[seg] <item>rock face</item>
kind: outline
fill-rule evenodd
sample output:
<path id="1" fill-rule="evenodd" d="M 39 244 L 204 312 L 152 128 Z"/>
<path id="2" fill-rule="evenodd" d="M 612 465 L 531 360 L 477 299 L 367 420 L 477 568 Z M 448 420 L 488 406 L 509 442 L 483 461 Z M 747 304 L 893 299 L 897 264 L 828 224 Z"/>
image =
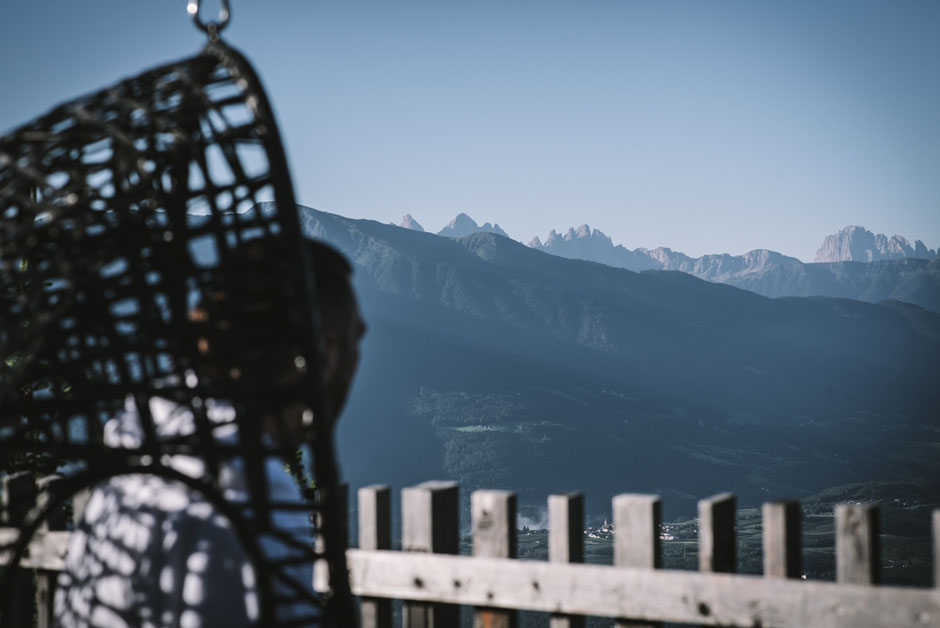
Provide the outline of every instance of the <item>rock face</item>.
<path id="1" fill-rule="evenodd" d="M 764 249 L 755 249 L 742 255 L 734 256 L 727 254 L 711 254 L 696 258 L 690 258 L 682 253 L 660 247 L 646 253 L 654 260 L 661 264 L 661 270 L 676 270 L 688 273 L 710 281 L 725 282 L 763 270 L 767 267 L 801 263 L 797 259 Z"/>
<path id="2" fill-rule="evenodd" d="M 504 237 L 509 237 L 507 233 L 496 224 L 491 225 L 489 222 L 479 225 L 470 217 L 465 213 L 460 213 L 445 227 L 436 234 L 440 236 L 460 238 L 474 233 L 481 232 L 495 233 Z"/>
<path id="3" fill-rule="evenodd" d="M 722 282 L 761 270 L 772 265 L 799 263 L 797 259 L 764 249 L 754 250 L 739 256 L 724 254 L 706 255 L 696 259 L 664 247 L 653 249 L 638 248 L 632 252 L 621 245 L 613 245 L 611 238 L 585 224 L 577 228 L 571 228 L 562 236 L 552 229 L 544 243 L 537 237 L 529 242 L 529 247 L 566 258 L 587 260 L 636 271 L 651 270 L 676 270 L 688 273 L 707 280 Z"/>
<path id="4" fill-rule="evenodd" d="M 631 251 L 620 245 L 614 245 L 610 237 L 596 229 L 591 229 L 586 223 L 576 228 L 571 228 L 563 235 L 552 229 L 544 243 L 537 237 L 529 242 L 529 247 L 562 257 L 573 259 L 581 259 L 636 271 L 663 268 L 648 257 L 645 253 Z"/>
<path id="5" fill-rule="evenodd" d="M 403 228 L 409 229 L 421 232 L 425 232 L 425 229 L 409 214 L 405 214 L 401 220 L 399 226 Z"/>
<path id="6" fill-rule="evenodd" d="M 889 237 L 883 234 L 874 234 L 861 226 L 848 226 L 837 233 L 826 237 L 822 245 L 818 250 L 815 257 L 815 262 L 859 261 L 864 262 L 911 257 L 931 259 L 937 256 L 937 251 L 929 249 L 919 240 L 912 246 L 906 238 L 896 235 Z"/>

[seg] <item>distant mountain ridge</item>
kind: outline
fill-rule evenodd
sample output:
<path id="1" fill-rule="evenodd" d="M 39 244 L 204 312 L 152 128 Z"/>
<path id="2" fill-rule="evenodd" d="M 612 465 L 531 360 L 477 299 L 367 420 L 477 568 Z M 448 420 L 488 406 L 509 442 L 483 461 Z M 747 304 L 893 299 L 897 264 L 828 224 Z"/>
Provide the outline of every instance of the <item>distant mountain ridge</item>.
<path id="1" fill-rule="evenodd" d="M 940 313 L 940 257 L 930 260 L 913 257 L 868 262 L 846 261 L 840 262 L 779 265 L 772 265 L 760 270 L 731 279 L 725 283 L 772 298 L 821 296 L 847 298 L 874 303 L 879 303 L 886 300 L 895 300 L 917 305 L 931 311 Z"/>
<path id="2" fill-rule="evenodd" d="M 668 270 L 684 272 L 705 280 L 728 284 L 772 298 L 822 296 L 856 299 L 875 303 L 888 299 L 895 299 L 940 313 L 940 262 L 934 264 L 929 261 L 937 259 L 937 251 L 928 248 L 918 239 L 913 246 L 901 236 L 876 235 L 861 227 L 849 226 L 837 233 L 826 237 L 817 254 L 817 263 L 807 263 L 768 249 L 754 249 L 742 255 L 710 254 L 695 258 L 666 247 L 629 249 L 613 243 L 611 238 L 598 229 L 583 224 L 564 233 L 552 230 L 544 241 L 535 236 L 527 246 L 560 257 L 590 261 L 638 272 L 650 270 Z M 479 225 L 465 213 L 461 213 L 437 234 L 449 237 L 463 237 L 481 231 L 509 237 L 498 225 Z M 400 226 L 418 231 L 424 230 L 410 215 L 404 215 Z"/>
<path id="3" fill-rule="evenodd" d="M 552 230 L 544 243 L 537 237 L 528 243 L 528 247 L 566 258 L 593 261 L 634 271 L 655 270 L 677 270 L 709 281 L 725 283 L 773 298 L 796 296 L 822 296 L 848 298 L 876 303 L 890 298 L 913 304 L 940 313 L 940 265 L 935 252 L 918 240 L 913 247 L 902 237 L 887 238 L 883 234 L 875 235 L 860 227 L 848 227 L 826 239 L 817 257 L 846 257 L 850 259 L 808 264 L 768 249 L 755 249 L 742 255 L 714 254 L 693 258 L 665 247 L 653 249 L 638 248 L 632 251 L 612 242 L 604 233 L 585 224 L 562 235 Z"/>
<path id="4" fill-rule="evenodd" d="M 896 235 L 889 237 L 884 234 L 875 234 L 860 226 L 848 226 L 837 233 L 826 237 L 822 245 L 817 251 L 815 257 L 815 262 L 828 262 L 855 261 L 866 262 L 914 257 L 914 258 L 931 259 L 937 257 L 937 251 L 928 249 L 921 240 L 916 240 L 913 247 L 906 238 Z"/>
<path id="5" fill-rule="evenodd" d="M 632 251 L 620 245 L 614 245 L 610 237 L 584 224 L 575 229 L 571 227 L 564 236 L 552 230 L 544 243 L 537 237 L 530 241 L 528 247 L 571 259 L 584 259 L 639 272 L 645 270 L 675 270 L 688 273 L 710 281 L 723 282 L 777 264 L 799 263 L 798 259 L 764 249 L 753 250 L 743 255 L 714 254 L 693 258 L 664 246 L 653 249 L 639 248 Z"/>

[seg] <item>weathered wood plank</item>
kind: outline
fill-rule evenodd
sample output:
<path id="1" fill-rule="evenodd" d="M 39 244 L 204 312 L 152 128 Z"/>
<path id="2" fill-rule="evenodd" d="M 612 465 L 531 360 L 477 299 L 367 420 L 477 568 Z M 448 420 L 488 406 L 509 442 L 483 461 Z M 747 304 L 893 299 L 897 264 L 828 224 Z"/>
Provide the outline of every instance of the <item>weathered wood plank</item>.
<path id="1" fill-rule="evenodd" d="M 49 628 L 54 625 L 53 603 L 57 579 L 57 573 L 44 570 L 36 570 L 35 578 L 36 624 L 37 628 Z M 37 494 L 36 504 L 38 508 L 42 509 L 59 496 L 62 489 L 62 475 L 51 475 L 40 479 L 36 482 Z M 50 511 L 40 525 L 40 530 L 66 530 L 65 508 L 60 507 Z"/>
<path id="2" fill-rule="evenodd" d="M 584 552 L 584 499 L 582 494 L 578 492 L 548 496 L 549 538 L 549 561 L 556 563 L 582 563 Z M 556 613 L 550 617 L 550 628 L 584 628 L 586 618 L 579 616 L 568 616 Z"/>
<path id="3" fill-rule="evenodd" d="M 20 567 L 53 571 L 60 571 L 64 569 L 64 558 L 71 533 L 66 531 L 44 531 L 40 530 L 32 537 L 27 554 L 20 562 Z M 0 528 L 0 547 L 11 547 L 19 536 L 19 530 L 15 528 Z M 10 559 L 9 551 L 0 551 L 0 565 L 6 565 Z"/>
<path id="4" fill-rule="evenodd" d="M 377 549 L 391 549 L 391 489 L 386 485 L 369 485 L 359 489 L 357 494 L 358 504 L 358 538 L 359 548 L 368 550 Z"/>
<path id="5" fill-rule="evenodd" d="M 403 489 L 401 494 L 402 504 L 402 544 L 405 552 L 457 554 L 459 550 L 459 518 L 458 485 L 453 482 L 431 481 Z M 450 605 L 438 604 L 405 603 L 404 608 L 404 625 L 408 628 L 459 626 L 459 607 Z M 411 584 L 420 587 L 422 582 L 419 578 Z"/>
<path id="6" fill-rule="evenodd" d="M 538 611 L 731 626 L 830 627 L 860 626 L 883 627 L 940 626 L 940 598 L 935 590 L 904 587 L 877 587 L 826 582 L 776 579 L 745 575 L 612 567 L 608 566 L 377 551 L 350 550 L 347 554 L 354 594 Z"/>
<path id="7" fill-rule="evenodd" d="M 27 519 L 29 514 L 36 504 L 37 494 L 35 480 L 30 472 L 18 472 L 3 478 L 2 486 L 4 511 L 3 516 L 5 525 L 18 526 Z M 10 617 L 4 617 L 4 623 L 13 626 L 32 625 L 33 611 L 31 600 L 36 596 L 37 590 L 33 574 L 25 569 L 14 570 L 8 584 L 13 590 L 11 599 L 15 600 L 10 609 Z"/>
<path id="8" fill-rule="evenodd" d="M 387 550 L 391 548 L 391 489 L 384 485 L 371 485 L 358 489 L 358 534 L 359 548 L 365 550 Z M 392 600 L 377 598 L 363 598 L 361 604 L 361 628 L 392 628 Z"/>
<path id="9" fill-rule="evenodd" d="M 842 626 L 940 626 L 940 597 L 935 589 L 857 585 L 827 582 L 772 579 L 752 576 L 566 564 L 350 549 L 347 553 L 354 593 L 358 595 L 557 612 L 717 625 L 816 626 L 823 628 Z M 29 556 L 20 563 L 23 567 L 61 570 L 70 532 L 38 532 L 30 546 Z M 10 546 L 19 535 L 16 529 L 0 528 L 0 546 Z M 934 527 L 940 526 L 940 511 L 934 515 Z M 9 559 L 0 553 L 0 565 Z"/>
<path id="10" fill-rule="evenodd" d="M 574 492 L 565 494 L 548 496 L 549 538 L 549 561 L 567 563 L 583 563 L 584 502 L 582 493 Z"/>
<path id="11" fill-rule="evenodd" d="M 456 482 L 436 481 L 429 481 L 402 490 L 402 543 L 404 551 L 453 554 L 458 552 L 458 486 Z"/>
<path id="12" fill-rule="evenodd" d="M 471 494 L 471 513 L 474 556 L 497 558 L 516 558 L 516 495 L 510 491 L 480 490 Z M 474 628 L 514 628 L 517 624 L 516 612 L 489 608 L 477 608 L 474 612 Z"/>
<path id="13" fill-rule="evenodd" d="M 27 552 L 19 564 L 22 568 L 12 581 L 13 593 L 13 616 L 3 622 L 3 625 L 20 626 L 33 626 L 32 605 L 28 602 L 34 595 L 36 600 L 36 627 L 45 628 L 53 625 L 52 616 L 52 599 L 57 572 L 64 568 L 64 558 L 71 533 L 64 531 L 50 531 L 41 528 L 32 538 Z M 0 547 L 11 547 L 19 537 L 19 530 L 15 528 L 0 528 Z M 8 564 L 11 557 L 9 551 L 0 551 L 0 565 Z M 37 569 L 35 586 L 31 569 Z"/>
<path id="14" fill-rule="evenodd" d="M 762 511 L 764 566 L 763 572 L 766 577 L 777 578 L 798 578 L 802 575 L 801 564 L 800 502 L 789 500 L 785 501 L 763 503 Z"/>
<path id="15" fill-rule="evenodd" d="M 878 584 L 880 580 L 881 561 L 880 557 L 879 518 L 879 510 L 877 506 L 865 504 L 837 504 L 835 509 L 836 529 L 836 578 L 838 582 L 857 584 Z"/>
<path id="16" fill-rule="evenodd" d="M 35 482 L 31 473 L 27 472 L 18 472 L 4 477 L 2 481 L 2 490 L 3 504 L 2 519 L 0 523 L 12 527 L 19 525 L 26 517 L 36 503 L 37 494 Z"/>
<path id="17" fill-rule="evenodd" d="M 49 531 L 44 524 L 33 536 L 25 555 L 19 564 L 22 568 L 13 575 L 11 599 L 13 599 L 12 616 L 4 619 L 0 624 L 14 626 L 33 626 L 34 619 L 36 628 L 48 628 L 53 625 L 53 599 L 58 572 L 64 568 L 64 558 L 71 533 L 64 531 Z M 0 547 L 11 547 L 19 537 L 19 528 L 0 528 Z M 0 564 L 7 564 L 10 560 L 10 551 L 0 551 Z M 33 615 L 33 605 L 29 601 L 35 597 L 35 619 Z M 35 576 L 31 569 L 36 569 Z"/>
<path id="18" fill-rule="evenodd" d="M 347 483 L 338 483 L 337 488 L 336 501 L 340 523 L 340 537 L 339 542 L 344 549 L 348 548 L 348 495 L 349 487 Z M 326 559 L 318 559 L 313 566 L 313 590 L 320 592 L 327 592 L 331 590 L 330 577 L 330 565 Z M 326 542 L 323 535 L 314 533 L 314 545 L 315 551 L 321 554 L 326 551 Z M 314 512 L 315 527 L 318 529 L 322 528 L 322 512 Z M 322 499 L 322 495 L 318 498 Z"/>
<path id="19" fill-rule="evenodd" d="M 54 624 L 54 610 L 53 606 L 55 591 L 55 586 L 57 575 L 55 572 L 36 572 L 35 594 L 36 602 L 36 613 L 35 624 L 36 628 L 51 628 Z"/>
<path id="20" fill-rule="evenodd" d="M 732 573 L 736 571 L 736 545 L 735 534 L 736 512 L 736 497 L 729 493 L 723 493 L 698 501 L 699 527 L 699 569 L 703 572 L 711 572 Z"/>
<path id="21" fill-rule="evenodd" d="M 631 494 L 622 494 L 614 497 L 612 503 L 614 530 L 614 565 L 620 567 L 630 567 L 654 569 L 662 568 L 662 558 L 660 532 L 662 502 L 659 496 Z M 617 621 L 616 628 L 653 628 L 662 624 L 656 623 L 639 623 L 632 621 Z"/>
<path id="22" fill-rule="evenodd" d="M 933 553 L 934 577 L 934 586 L 940 590 L 940 509 L 934 509 L 932 516 Z"/>
<path id="23" fill-rule="evenodd" d="M 614 531 L 614 564 L 623 567 L 662 568 L 662 558 L 660 532 L 662 505 L 661 499 L 655 495 L 621 494 L 614 497 L 612 501 Z"/>
<path id="24" fill-rule="evenodd" d="M 349 547 L 349 484 L 345 482 L 340 482 L 337 486 L 338 508 L 340 515 L 341 526 L 340 529 L 341 537 L 340 542 L 342 547 L 345 549 Z"/>

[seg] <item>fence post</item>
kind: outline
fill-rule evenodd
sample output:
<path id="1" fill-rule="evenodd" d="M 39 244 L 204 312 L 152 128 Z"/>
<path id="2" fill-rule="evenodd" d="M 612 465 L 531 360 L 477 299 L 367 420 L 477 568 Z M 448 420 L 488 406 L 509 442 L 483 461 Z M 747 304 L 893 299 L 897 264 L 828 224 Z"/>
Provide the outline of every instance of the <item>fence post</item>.
<path id="1" fill-rule="evenodd" d="M 549 561 L 564 563 L 582 563 L 584 554 L 584 497 L 579 491 L 558 495 L 550 495 L 548 499 L 549 539 Z M 585 617 L 553 614 L 550 620 L 550 628 L 583 628 L 585 624 Z"/>
<path id="2" fill-rule="evenodd" d="M 879 510 L 877 506 L 866 504 L 837 504 L 835 509 L 836 529 L 836 580 L 841 583 L 862 584 L 878 584 L 880 580 L 880 567 Z"/>
<path id="3" fill-rule="evenodd" d="M 365 550 L 387 550 L 391 548 L 391 491 L 387 485 L 371 485 L 358 489 L 358 528 L 359 548 Z M 361 604 L 361 628 L 392 628 L 392 600 L 379 598 L 363 598 Z"/>
<path id="4" fill-rule="evenodd" d="M 36 501 L 36 486 L 31 472 L 18 472 L 3 479 L 2 487 L 4 510 L 4 523 L 11 527 L 21 527 Z M 14 574 L 11 580 L 13 589 L 10 593 L 10 617 L 3 617 L 3 625 L 16 626 L 31 626 L 33 621 L 33 604 L 36 597 L 36 588 L 32 570 L 18 568 L 16 565 L 11 565 Z"/>
<path id="5" fill-rule="evenodd" d="M 932 514 L 932 526 L 933 548 L 934 582 L 934 588 L 940 588 L 940 509 L 935 509 Z"/>
<path id="6" fill-rule="evenodd" d="M 735 538 L 736 500 L 735 496 L 729 493 L 723 493 L 698 501 L 699 529 L 699 569 L 703 572 L 716 572 L 733 573 L 736 569 L 736 542 Z"/>
<path id="7" fill-rule="evenodd" d="M 47 628 L 53 625 L 53 605 L 57 573 L 37 570 L 35 579 L 36 597 L 36 624 L 38 628 Z M 56 497 L 61 488 L 62 477 L 58 475 L 51 475 L 40 479 L 37 483 L 38 494 L 37 499 L 37 505 L 43 507 L 50 501 Z M 53 531 L 66 530 L 66 522 L 64 509 L 60 508 L 55 511 L 49 513 L 47 517 L 40 525 L 40 530 Z"/>
<path id="8" fill-rule="evenodd" d="M 3 523 L 11 527 L 19 527 L 36 503 L 37 494 L 36 485 L 30 472 L 18 472 L 4 477 L 2 485 L 4 510 Z"/>
<path id="9" fill-rule="evenodd" d="M 405 551 L 457 554 L 459 549 L 458 486 L 455 482 L 430 481 L 402 490 L 402 546 Z M 404 625 L 408 628 L 440 628 L 459 625 L 459 606 L 453 605 L 406 602 L 404 606 Z M 424 586 L 420 579 L 415 579 L 414 586 L 420 588 Z"/>
<path id="10" fill-rule="evenodd" d="M 614 532 L 614 566 L 657 569 L 662 567 L 662 558 L 660 532 L 662 503 L 659 496 L 631 494 L 621 494 L 614 497 L 612 501 Z M 661 623 L 641 623 L 633 621 L 622 620 L 616 622 L 617 628 L 661 627 Z"/>
<path id="11" fill-rule="evenodd" d="M 338 511 L 337 515 L 340 519 L 340 537 L 338 541 L 345 551 L 348 547 L 348 491 L 349 487 L 347 483 L 338 483 L 336 496 Z M 316 559 L 313 565 L 313 589 L 318 592 L 325 593 L 331 591 L 330 566 L 326 559 Z M 326 550 L 326 540 L 319 531 L 322 526 L 322 512 L 316 511 L 314 515 L 315 527 L 317 531 L 314 536 L 314 548 L 315 552 L 322 555 Z"/>
<path id="12" fill-rule="evenodd" d="M 473 536 L 473 556 L 504 558 L 516 558 L 516 496 L 512 491 L 490 490 L 478 490 L 471 494 L 471 513 Z M 474 613 L 474 628 L 514 628 L 517 624 L 517 612 L 510 610 L 499 610 L 483 608 L 477 608 Z"/>
<path id="13" fill-rule="evenodd" d="M 800 506 L 798 501 L 789 500 L 764 503 L 762 507 L 764 576 L 772 578 L 799 578 L 801 574 L 801 545 Z"/>

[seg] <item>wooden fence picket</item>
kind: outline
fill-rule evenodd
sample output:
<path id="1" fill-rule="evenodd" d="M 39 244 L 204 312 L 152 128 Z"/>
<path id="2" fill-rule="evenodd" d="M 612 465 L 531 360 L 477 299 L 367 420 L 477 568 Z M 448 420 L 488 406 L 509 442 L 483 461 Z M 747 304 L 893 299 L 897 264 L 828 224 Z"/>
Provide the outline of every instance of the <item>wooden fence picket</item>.
<path id="1" fill-rule="evenodd" d="M 621 494 L 614 497 L 612 501 L 614 532 L 614 565 L 620 567 L 635 567 L 653 569 L 662 568 L 662 557 L 660 533 L 662 505 L 659 496 L 630 494 Z M 628 620 L 616 622 L 617 628 L 650 628 L 661 626 L 661 623 L 640 623 Z"/>
<path id="2" fill-rule="evenodd" d="M 840 583 L 874 585 L 880 583 L 880 563 L 879 510 L 877 506 L 864 504 L 837 504 L 835 510 L 836 532 L 836 580 Z"/>
<path id="3" fill-rule="evenodd" d="M 4 525 L 14 527 L 19 525 L 26 517 L 35 504 L 37 497 L 37 491 L 36 484 L 31 473 L 27 472 L 19 472 L 6 476 L 2 481 L 3 504 L 2 521 Z"/>
<path id="4" fill-rule="evenodd" d="M 358 532 L 359 548 L 365 550 L 391 550 L 391 489 L 384 485 L 371 485 L 358 489 Z M 364 597 L 361 603 L 361 628 L 392 628 L 392 601 L 388 599 Z"/>
<path id="5" fill-rule="evenodd" d="M 4 525 L 17 528 L 25 521 L 29 513 L 36 504 L 37 494 L 36 482 L 30 472 L 18 472 L 5 477 L 2 484 L 3 500 L 3 517 Z M 2 618 L 4 625 L 15 626 L 31 626 L 33 619 L 33 602 L 39 595 L 32 570 L 20 569 L 12 575 L 12 599 L 19 602 L 12 605 L 10 618 Z"/>
<path id="6" fill-rule="evenodd" d="M 835 513 L 837 582 L 800 580 L 800 503 L 792 501 L 763 504 L 764 572 L 762 576 L 735 575 L 735 497 L 727 493 L 699 501 L 700 571 L 663 570 L 660 538 L 662 503 L 656 496 L 622 494 L 612 500 L 614 566 L 578 564 L 584 559 L 584 501 L 580 492 L 549 497 L 549 561 L 516 560 L 516 496 L 508 491 L 476 491 L 471 497 L 474 556 L 459 556 L 458 485 L 450 482 L 428 482 L 402 490 L 402 552 L 391 551 L 391 492 L 387 486 L 370 486 L 359 489 L 359 549 L 346 550 L 353 593 L 362 597 L 362 627 L 391 628 L 393 599 L 404 600 L 404 627 L 459 626 L 459 605 L 474 606 L 474 628 L 515 627 L 519 610 L 550 613 L 552 626 L 583 626 L 586 615 L 614 619 L 618 627 L 659 626 L 661 622 L 737 626 L 768 625 L 795 628 L 809 625 L 836 628 L 851 625 L 909 628 L 940 625 L 940 509 L 932 511 L 934 587 L 880 586 L 879 510 L 875 505 L 838 504 Z M 2 626 L 35 625 L 45 628 L 52 623 L 51 608 L 56 572 L 64 569 L 64 556 L 71 533 L 63 530 L 65 520 L 59 512 L 39 528 L 12 574 L 12 615 L 0 617 Z M 3 480 L 4 509 L 0 514 L 0 565 L 9 566 L 10 549 L 20 535 L 19 525 L 32 509 L 56 493 L 58 478 L 47 478 L 35 483 L 28 474 L 15 474 Z M 38 601 L 34 618 L 32 599 Z"/>
<path id="7" fill-rule="evenodd" d="M 53 606 L 56 585 L 58 573 L 47 570 L 37 570 L 35 575 L 36 621 L 37 628 L 46 628 L 54 625 Z M 58 475 L 51 475 L 37 480 L 37 506 L 43 507 L 61 491 L 62 477 Z M 67 528 L 64 508 L 59 508 L 49 514 L 40 525 L 40 530 L 47 531 L 62 531 Z"/>
<path id="8" fill-rule="evenodd" d="M 583 531 L 584 527 L 584 499 L 582 494 L 578 492 L 548 496 L 549 538 L 549 561 L 557 563 L 582 563 L 584 555 Z M 553 614 L 550 620 L 550 628 L 583 628 L 585 624 L 584 617 Z"/>
<path id="9" fill-rule="evenodd" d="M 732 573 L 736 572 L 736 536 L 735 532 L 736 516 L 736 498 L 731 493 L 723 493 L 698 501 L 699 529 L 699 570 L 703 572 Z"/>
<path id="10" fill-rule="evenodd" d="M 933 552 L 934 580 L 934 587 L 940 589 L 940 509 L 935 509 L 932 514 L 932 530 Z"/>
<path id="11" fill-rule="evenodd" d="M 348 547 L 348 496 L 349 488 L 348 484 L 340 482 L 337 486 L 336 499 L 340 522 L 340 541 L 343 547 Z M 313 563 L 313 590 L 323 593 L 329 592 L 331 588 L 330 579 L 330 566 L 326 559 L 320 558 Z M 321 534 L 314 534 L 314 550 L 322 556 L 326 549 L 325 540 Z M 314 513 L 315 528 L 320 529 L 322 525 L 321 512 Z M 322 494 L 317 498 L 322 500 Z"/>
<path id="12" fill-rule="evenodd" d="M 763 572 L 765 577 L 774 578 L 799 578 L 801 574 L 801 540 L 800 507 L 798 501 L 778 501 L 763 503 L 762 512 L 763 542 Z"/>
<path id="13" fill-rule="evenodd" d="M 458 484 L 453 482 L 429 481 L 402 490 L 402 545 L 404 551 L 446 554 L 458 554 L 459 548 Z M 459 625 L 459 606 L 434 603 L 406 602 L 404 606 L 404 624 L 406 628 L 426 628 Z M 423 580 L 416 577 L 412 583 L 414 588 L 421 590 L 424 586 Z"/>
<path id="14" fill-rule="evenodd" d="M 473 555 L 479 557 L 504 558 L 516 558 L 516 495 L 510 491 L 488 490 L 478 490 L 471 494 L 471 508 Z M 474 628 L 514 628 L 517 624 L 517 615 L 515 611 L 477 607 L 474 613 Z"/>

